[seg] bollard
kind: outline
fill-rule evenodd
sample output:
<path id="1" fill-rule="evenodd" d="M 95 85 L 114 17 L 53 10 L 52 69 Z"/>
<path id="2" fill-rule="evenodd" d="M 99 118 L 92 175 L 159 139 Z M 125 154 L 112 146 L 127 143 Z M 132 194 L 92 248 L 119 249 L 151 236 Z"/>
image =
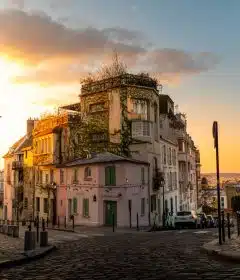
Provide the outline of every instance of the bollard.
<path id="1" fill-rule="evenodd" d="M 225 242 L 225 226 L 224 215 L 224 211 L 222 211 L 222 241 Z"/>
<path id="2" fill-rule="evenodd" d="M 41 232 L 40 233 L 40 247 L 44 247 L 48 246 L 48 232 L 47 231 L 43 231 Z"/>
<path id="3" fill-rule="evenodd" d="M 58 228 L 60 228 L 60 219 L 58 215 Z"/>
<path id="4" fill-rule="evenodd" d="M 227 213 L 227 221 L 228 235 L 228 239 L 232 238 L 231 237 L 230 226 L 230 215 L 231 214 Z"/>
<path id="5" fill-rule="evenodd" d="M 67 224 L 67 220 L 65 215 L 64 224 L 66 230 Z"/>
<path id="6" fill-rule="evenodd" d="M 75 224 L 74 215 L 72 215 L 72 226 L 74 232 Z"/>
<path id="7" fill-rule="evenodd" d="M 139 216 L 137 211 L 137 231 L 139 231 Z"/>
<path id="8" fill-rule="evenodd" d="M 37 240 L 37 244 L 39 241 L 39 222 L 40 221 L 36 220 L 36 230 Z"/>
<path id="9" fill-rule="evenodd" d="M 115 232 L 115 220 L 114 213 L 112 213 L 112 231 Z"/>
<path id="10" fill-rule="evenodd" d="M 47 224 L 47 228 L 48 228 L 49 220 L 47 216 L 47 222 L 46 220 Z"/>
<path id="11" fill-rule="evenodd" d="M 24 242 L 24 251 L 34 250 L 36 246 L 36 237 L 35 232 L 29 231 L 25 231 Z"/>

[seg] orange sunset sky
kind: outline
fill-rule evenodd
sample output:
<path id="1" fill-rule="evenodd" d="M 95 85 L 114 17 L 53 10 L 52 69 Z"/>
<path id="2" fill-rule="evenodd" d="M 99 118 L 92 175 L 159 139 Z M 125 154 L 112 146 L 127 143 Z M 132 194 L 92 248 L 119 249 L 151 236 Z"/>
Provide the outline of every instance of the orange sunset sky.
<path id="1" fill-rule="evenodd" d="M 239 68 L 235 54 L 238 48 L 231 49 L 231 32 L 219 32 L 211 21 L 214 16 L 219 17 L 226 12 L 226 7 L 217 11 L 213 5 L 209 5 L 210 12 L 206 15 L 202 27 L 199 22 L 200 18 L 193 18 L 191 8 L 186 9 L 175 2 L 174 9 L 179 13 L 171 14 L 171 1 L 152 1 L 152 7 L 146 7 L 145 1 L 120 1 L 113 6 L 108 0 L 96 1 L 86 1 L 79 5 L 79 1 L 70 0 L 71 4 L 66 6 L 66 1 L 9 1 L 1 0 L 0 8 L 0 116 L 1 137 L 0 142 L 0 155 L 2 156 L 15 141 L 25 134 L 27 117 L 38 117 L 41 113 L 71 102 L 77 102 L 80 91 L 79 79 L 90 72 L 94 72 L 99 65 L 109 62 L 113 50 L 117 51 L 128 66 L 131 72 L 147 71 L 157 76 L 163 85 L 163 93 L 169 94 L 181 112 L 187 113 L 188 130 L 200 151 L 203 172 L 215 172 L 215 152 L 213 147 L 212 124 L 216 119 L 219 123 L 220 139 L 220 172 L 239 172 L 238 160 L 240 156 L 239 139 L 240 135 L 239 124 Z M 197 3 L 195 9 L 204 12 L 204 4 Z M 110 16 L 116 9 L 120 12 L 106 19 L 106 8 Z M 199 32 L 194 36 L 188 25 Z M 231 16 L 240 21 L 233 9 Z M 159 10 L 159 17 L 154 16 L 155 10 Z M 130 17 L 129 21 L 122 20 L 124 11 L 124 17 Z M 224 47 L 219 45 L 220 40 L 225 43 Z M 204 24 L 212 27 L 204 30 Z M 160 4 L 164 5 L 165 9 L 160 9 Z M 3 159 L 0 166 L 3 167 Z M 170 17 L 171 23 L 167 22 Z M 237 40 L 236 45 L 240 44 Z"/>

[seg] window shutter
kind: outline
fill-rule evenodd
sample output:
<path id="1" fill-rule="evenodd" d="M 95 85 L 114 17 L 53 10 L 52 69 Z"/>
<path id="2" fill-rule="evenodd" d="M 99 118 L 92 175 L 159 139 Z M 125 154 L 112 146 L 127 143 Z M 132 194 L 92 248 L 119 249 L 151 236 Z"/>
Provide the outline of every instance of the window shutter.
<path id="1" fill-rule="evenodd" d="M 111 185 L 114 185 L 115 187 L 116 183 L 116 179 L 115 166 L 112 166 L 111 169 Z"/>
<path id="2" fill-rule="evenodd" d="M 110 185 L 110 171 L 109 167 L 105 167 L 105 185 Z"/>
<path id="3" fill-rule="evenodd" d="M 73 213 L 75 213 L 76 215 L 77 211 L 77 205 L 78 207 L 77 202 L 77 198 L 74 198 L 73 201 Z"/>

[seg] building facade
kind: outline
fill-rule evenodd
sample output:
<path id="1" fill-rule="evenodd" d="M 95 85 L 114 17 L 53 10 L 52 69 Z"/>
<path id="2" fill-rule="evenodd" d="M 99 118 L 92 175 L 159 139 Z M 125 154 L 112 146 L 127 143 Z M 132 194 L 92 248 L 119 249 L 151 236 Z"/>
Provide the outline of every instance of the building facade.
<path id="1" fill-rule="evenodd" d="M 148 163 L 142 162 L 105 152 L 106 153 L 95 154 L 90 157 L 73 161 L 59 166 L 57 176 L 57 212 L 61 223 L 67 216 L 67 221 L 70 222 L 71 216 L 74 214 L 75 224 L 82 225 L 98 226 L 105 225 L 112 225 L 113 221 L 118 227 L 136 227 L 138 222 L 139 226 L 147 226 L 149 222 L 149 198 L 148 175 Z"/>

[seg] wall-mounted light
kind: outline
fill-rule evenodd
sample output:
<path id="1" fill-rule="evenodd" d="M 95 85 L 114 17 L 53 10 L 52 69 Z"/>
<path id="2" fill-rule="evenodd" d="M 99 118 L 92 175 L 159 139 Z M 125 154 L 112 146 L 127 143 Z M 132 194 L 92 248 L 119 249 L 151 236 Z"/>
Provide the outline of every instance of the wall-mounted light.
<path id="1" fill-rule="evenodd" d="M 96 202 L 97 198 L 96 199 L 96 195 L 93 195 L 93 201 Z"/>

